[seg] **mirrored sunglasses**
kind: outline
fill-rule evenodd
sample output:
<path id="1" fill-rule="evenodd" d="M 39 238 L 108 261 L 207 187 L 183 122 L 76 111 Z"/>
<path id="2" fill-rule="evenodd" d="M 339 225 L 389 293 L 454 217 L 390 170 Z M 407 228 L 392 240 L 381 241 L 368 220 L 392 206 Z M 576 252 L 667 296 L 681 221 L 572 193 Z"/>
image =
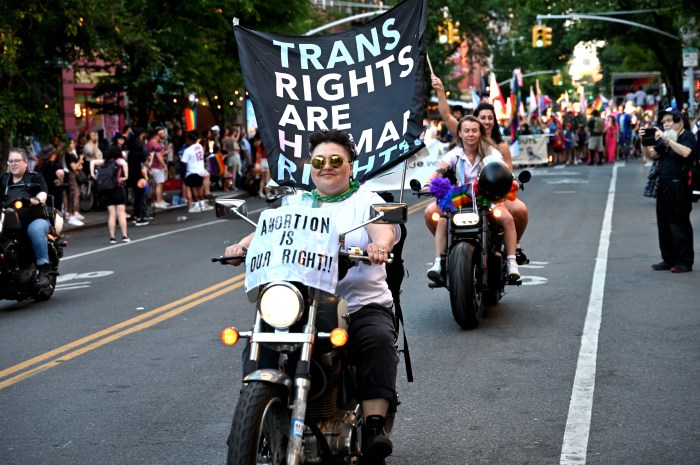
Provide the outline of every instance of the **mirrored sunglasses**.
<path id="1" fill-rule="evenodd" d="M 339 155 L 333 155 L 329 157 L 319 156 L 315 156 L 311 158 L 311 164 L 313 168 L 318 169 L 322 169 L 325 167 L 327 159 L 329 164 L 333 169 L 337 169 L 341 167 L 345 161 L 343 157 Z"/>

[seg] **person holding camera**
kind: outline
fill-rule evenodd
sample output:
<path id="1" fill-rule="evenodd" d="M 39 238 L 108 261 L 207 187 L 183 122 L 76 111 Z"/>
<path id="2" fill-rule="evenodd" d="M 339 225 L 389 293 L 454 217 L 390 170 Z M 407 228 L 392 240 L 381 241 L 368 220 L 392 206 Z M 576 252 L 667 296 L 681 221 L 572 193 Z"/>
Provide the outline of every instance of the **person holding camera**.
<path id="1" fill-rule="evenodd" d="M 685 128 L 681 112 L 676 109 L 668 108 L 657 115 L 664 131 L 653 128 L 640 129 L 640 135 L 645 146 L 651 142 L 651 132 L 654 138 L 654 149 L 658 156 L 658 176 L 659 182 L 656 207 L 657 223 L 662 261 L 651 266 L 655 270 L 670 270 L 675 273 L 691 272 L 694 260 L 693 239 L 693 232 L 690 220 L 690 213 L 692 209 L 692 194 L 690 189 L 688 176 L 695 145 L 695 139 L 692 133 Z"/>

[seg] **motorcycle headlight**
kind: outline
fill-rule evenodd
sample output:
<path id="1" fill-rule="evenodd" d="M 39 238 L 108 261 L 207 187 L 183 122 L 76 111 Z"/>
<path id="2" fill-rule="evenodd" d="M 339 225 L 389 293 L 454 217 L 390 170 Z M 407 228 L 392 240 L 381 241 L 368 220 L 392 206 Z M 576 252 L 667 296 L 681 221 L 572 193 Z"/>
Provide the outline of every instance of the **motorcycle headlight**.
<path id="1" fill-rule="evenodd" d="M 453 216 L 453 223 L 457 226 L 473 226 L 479 223 L 479 214 L 472 212 L 466 213 L 458 213 Z"/>
<path id="2" fill-rule="evenodd" d="M 291 326 L 298 321 L 302 314 L 303 310 L 303 297 L 298 289 L 289 283 L 271 283 L 264 288 L 258 301 L 258 310 L 263 320 L 268 324 L 278 329 L 285 329 Z"/>

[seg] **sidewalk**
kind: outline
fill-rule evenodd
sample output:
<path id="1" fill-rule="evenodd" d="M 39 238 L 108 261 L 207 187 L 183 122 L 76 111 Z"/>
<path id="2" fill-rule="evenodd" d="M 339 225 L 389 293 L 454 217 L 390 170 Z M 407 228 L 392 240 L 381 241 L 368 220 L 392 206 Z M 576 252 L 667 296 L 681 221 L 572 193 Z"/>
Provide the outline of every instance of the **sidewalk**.
<path id="1" fill-rule="evenodd" d="M 107 226 L 108 212 L 106 209 L 102 210 L 97 210 L 93 208 L 90 212 L 80 212 L 86 218 L 83 220 L 84 226 L 74 226 L 69 224 L 64 220 L 63 233 L 101 226 Z M 166 209 L 156 209 L 154 216 L 156 221 L 160 215 L 176 212 L 188 215 L 197 215 L 200 213 L 188 213 L 186 204 L 180 204 L 178 205 L 171 205 Z M 247 197 L 248 193 L 240 189 L 236 191 L 212 191 L 214 197 L 230 198 L 235 197 Z M 179 196 L 180 190 L 164 191 L 164 200 L 170 202 L 174 196 Z M 130 214 L 132 210 L 132 206 L 127 206 L 127 215 L 130 228 L 133 226 L 132 220 Z M 210 212 L 201 212 L 206 213 L 213 214 Z"/>

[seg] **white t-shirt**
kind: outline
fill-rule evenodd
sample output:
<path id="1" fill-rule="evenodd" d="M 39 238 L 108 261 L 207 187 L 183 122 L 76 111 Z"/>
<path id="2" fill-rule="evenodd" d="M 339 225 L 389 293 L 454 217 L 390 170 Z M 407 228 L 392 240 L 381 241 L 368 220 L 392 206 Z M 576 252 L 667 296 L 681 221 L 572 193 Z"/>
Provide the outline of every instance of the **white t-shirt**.
<path id="1" fill-rule="evenodd" d="M 447 164 L 452 169 L 454 169 L 457 180 L 457 185 L 460 186 L 471 183 L 477 180 L 479 174 L 481 169 L 481 162 L 484 160 L 478 156 L 475 160 L 475 164 L 473 166 L 468 159 L 462 147 L 458 146 L 446 153 L 440 161 Z M 492 146 L 486 156 L 490 156 L 502 156 L 499 151 Z"/>
<path id="2" fill-rule="evenodd" d="M 335 291 L 346 299 L 350 314 L 369 304 L 377 304 L 388 307 L 394 305 L 391 293 L 386 282 L 386 272 L 385 265 L 365 264 L 360 263 L 356 266 L 351 267 L 344 278 L 339 282 Z M 370 219 L 370 204 L 386 203 L 377 193 L 361 189 L 344 201 L 330 203 L 322 202 L 319 208 L 330 210 L 336 222 L 337 232 L 342 233 Z M 367 245 L 371 242 L 367 230 L 363 227 L 349 233 L 346 237 L 346 246 L 354 246 L 366 250 Z M 307 196 L 295 195 L 284 198 L 284 204 L 310 207 L 313 203 L 313 199 Z M 399 225 L 394 225 L 395 238 L 398 243 L 401 232 Z"/>
<path id="3" fill-rule="evenodd" d="M 182 162 L 187 164 L 186 176 L 193 174 L 197 174 L 201 176 L 205 175 L 207 173 L 204 165 L 204 149 L 198 142 L 187 147 L 182 154 L 181 161 Z"/>

